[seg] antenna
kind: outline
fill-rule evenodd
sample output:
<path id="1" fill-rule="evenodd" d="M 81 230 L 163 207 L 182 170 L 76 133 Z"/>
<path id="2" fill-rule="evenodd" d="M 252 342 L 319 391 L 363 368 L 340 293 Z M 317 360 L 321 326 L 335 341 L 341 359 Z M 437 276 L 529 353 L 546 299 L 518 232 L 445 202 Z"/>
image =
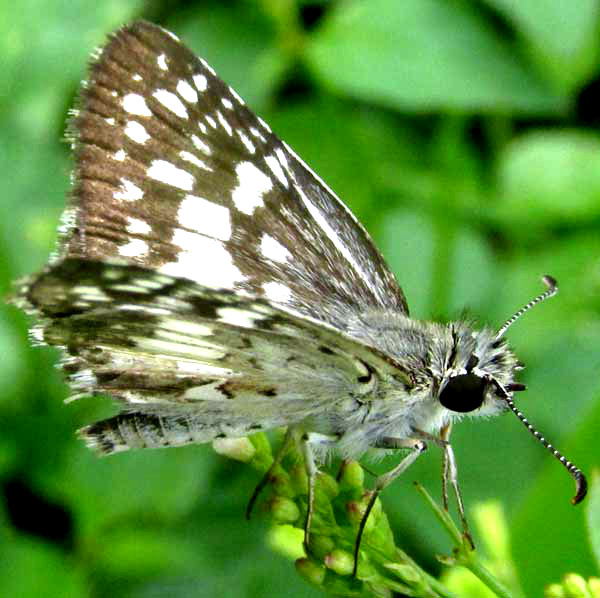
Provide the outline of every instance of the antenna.
<path id="1" fill-rule="evenodd" d="M 550 451 L 567 470 L 574 479 L 576 486 L 576 491 L 575 495 L 571 500 L 572 504 L 576 505 L 584 499 L 587 493 L 587 482 L 585 476 L 580 469 L 576 467 L 573 463 L 569 461 L 550 443 L 540 434 L 516 406 L 513 401 L 499 383 L 497 386 L 501 389 L 504 399 L 511 410 L 526 427 L 533 436 L 542 443 L 543 446 Z"/>
<path id="2" fill-rule="evenodd" d="M 558 291 L 557 281 L 551 275 L 543 275 L 542 280 L 547 287 L 546 291 L 545 291 L 530 301 L 507 320 L 500 328 L 496 336 L 496 340 L 501 338 L 508 328 L 526 312 L 536 305 L 555 295 Z"/>
<path id="3" fill-rule="evenodd" d="M 504 388 L 499 382 L 494 381 L 497 388 L 510 409 L 525 426 L 529 431 L 544 447 L 550 451 L 553 455 L 567 470 L 574 480 L 576 485 L 576 491 L 575 495 L 571 500 L 572 504 L 576 505 L 584 499 L 587 493 L 587 482 L 585 476 L 579 468 L 569 461 L 550 443 L 539 433 L 520 410 L 516 406 L 510 396 L 508 391 L 517 391 L 524 390 L 524 386 L 519 384 L 514 383 Z M 536 305 L 555 295 L 558 291 L 557 281 L 551 276 L 545 275 L 542 279 L 547 288 L 544 292 L 537 296 L 520 309 L 503 324 L 496 335 L 496 340 L 502 337 L 508 328 L 526 312 Z"/>
<path id="4" fill-rule="evenodd" d="M 569 461 L 550 443 L 539 433 L 523 414 L 518 409 L 510 397 L 506 396 L 503 398 L 513 412 L 527 428 L 533 436 L 535 436 L 543 445 L 547 449 L 559 460 L 572 476 L 576 484 L 576 493 L 571 502 L 575 505 L 582 501 L 585 497 L 587 493 L 587 482 L 584 474 L 573 463 Z"/>

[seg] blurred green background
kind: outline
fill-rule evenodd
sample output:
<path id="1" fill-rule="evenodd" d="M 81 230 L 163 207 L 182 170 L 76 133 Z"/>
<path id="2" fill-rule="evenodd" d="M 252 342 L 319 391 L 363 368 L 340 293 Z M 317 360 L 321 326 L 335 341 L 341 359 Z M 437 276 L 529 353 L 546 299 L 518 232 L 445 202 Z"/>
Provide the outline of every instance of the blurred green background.
<path id="1" fill-rule="evenodd" d="M 142 17 L 170 28 L 209 63 L 333 187 L 371 232 L 404 288 L 414 317 L 448 319 L 468 313 L 495 328 L 542 288 L 539 275 L 550 273 L 560 281 L 560 295 L 524 317 L 506 336 L 527 368 L 521 377 L 530 389 L 517 397 L 519 405 L 546 436 L 589 475 L 599 465 L 600 409 L 600 108 L 600 8 L 597 0 L 483 0 L 472 2 L 433 0 L 386 0 L 319 2 L 280 0 L 180 2 L 27 0 L 0 5 L 0 52 L 1 292 L 8 293 L 12 280 L 40 268 L 47 259 L 68 188 L 71 161 L 62 133 L 90 52 L 118 25 Z M 244 507 L 257 479 L 250 469 L 216 456 L 208 446 L 125 454 L 99 461 L 74 437 L 74 430 L 108 412 L 104 401 L 87 399 L 63 407 L 68 391 L 56 369 L 57 351 L 29 348 L 26 317 L 11 306 L 0 306 L 0 596 L 99 597 L 316 596 L 320 594 L 297 577 L 291 561 L 267 547 L 267 524 L 258 517 L 248 524 L 243 518 Z M 585 524 L 600 518 L 588 502 L 572 508 L 573 485 L 567 474 L 511 415 L 489 420 L 465 420 L 453 433 L 466 509 L 482 500 L 499 499 L 509 520 L 513 563 L 526 596 L 541 596 L 543 586 L 573 570 L 587 577 L 599 573 L 600 531 Z M 449 551 L 449 542 L 409 482 L 419 480 L 434 494 L 439 492 L 440 455 L 433 449 L 382 496 L 399 544 L 433 574 L 441 572 L 434 554 Z M 390 468 L 396 461 L 390 457 L 376 468 Z"/>

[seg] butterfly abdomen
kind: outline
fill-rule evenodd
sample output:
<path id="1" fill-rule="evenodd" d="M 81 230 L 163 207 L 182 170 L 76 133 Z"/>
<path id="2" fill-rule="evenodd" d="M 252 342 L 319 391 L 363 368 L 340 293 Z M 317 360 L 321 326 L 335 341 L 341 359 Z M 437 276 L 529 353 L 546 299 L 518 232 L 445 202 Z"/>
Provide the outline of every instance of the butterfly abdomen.
<path id="1" fill-rule="evenodd" d="M 204 443 L 225 435 L 213 426 L 202 427 L 196 420 L 192 423 L 188 417 L 171 415 L 165 416 L 135 412 L 137 413 L 123 413 L 109 419 L 94 423 L 79 430 L 79 434 L 84 440 L 88 447 L 101 454 L 106 455 L 127 450 L 131 448 L 161 448 L 179 446 L 194 443 Z"/>

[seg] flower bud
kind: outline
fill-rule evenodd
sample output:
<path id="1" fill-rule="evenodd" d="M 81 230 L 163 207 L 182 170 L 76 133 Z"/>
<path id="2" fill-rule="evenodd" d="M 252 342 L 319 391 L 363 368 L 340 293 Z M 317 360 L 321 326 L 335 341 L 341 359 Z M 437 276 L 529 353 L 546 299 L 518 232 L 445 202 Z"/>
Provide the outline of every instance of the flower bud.
<path id="1" fill-rule="evenodd" d="M 254 457 L 256 450 L 251 441 L 246 437 L 242 437 L 240 438 L 218 438 L 213 440 L 212 445 L 215 452 L 219 454 L 238 461 L 244 462 L 248 462 Z"/>
<path id="2" fill-rule="evenodd" d="M 565 575 L 563 579 L 563 585 L 569 597 L 576 598 L 589 598 L 589 594 L 586 581 L 582 576 L 574 573 L 570 573 Z"/>
<path id="3" fill-rule="evenodd" d="M 339 481 L 341 491 L 356 490 L 362 491 L 364 483 L 364 471 L 358 462 L 353 460 L 344 462 L 340 474 Z"/>
<path id="4" fill-rule="evenodd" d="M 276 496 L 269 501 L 269 509 L 274 520 L 278 523 L 294 523 L 300 516 L 299 508 L 293 500 L 280 496 Z"/>
<path id="5" fill-rule="evenodd" d="M 344 576 L 351 575 L 354 567 L 354 559 L 353 555 L 341 549 L 334 549 L 332 552 L 325 556 L 324 562 L 326 567 L 330 569 L 339 575 Z"/>
<path id="6" fill-rule="evenodd" d="M 301 558 L 295 561 L 295 565 L 297 572 L 310 583 L 314 585 L 321 586 L 325 578 L 326 572 L 325 567 L 317 564 L 307 558 Z"/>

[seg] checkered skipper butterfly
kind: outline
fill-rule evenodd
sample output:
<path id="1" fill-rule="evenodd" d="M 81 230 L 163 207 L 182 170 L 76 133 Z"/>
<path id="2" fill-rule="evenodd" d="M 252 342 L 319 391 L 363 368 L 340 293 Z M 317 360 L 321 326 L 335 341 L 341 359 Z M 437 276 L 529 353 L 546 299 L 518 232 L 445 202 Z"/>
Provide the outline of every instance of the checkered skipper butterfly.
<path id="1" fill-rule="evenodd" d="M 33 333 L 39 341 L 64 348 L 63 367 L 75 394 L 107 394 L 123 402 L 123 413 L 80 431 L 89 446 L 105 454 L 133 448 L 174 446 L 242 436 L 277 427 L 288 427 L 287 441 L 299 444 L 309 478 L 309 505 L 305 536 L 307 546 L 318 461 L 331 451 L 349 458 L 371 449 L 407 449 L 397 467 L 378 477 L 355 544 L 355 568 L 361 532 L 378 493 L 409 466 L 433 442 L 444 452 L 443 485 L 446 506 L 448 483 L 454 491 L 465 531 L 468 535 L 449 435 L 452 422 L 465 415 L 494 415 L 510 409 L 565 466 L 577 482 L 575 504 L 586 496 L 585 476 L 536 432 L 513 403 L 513 393 L 525 388 L 514 379 L 521 366 L 505 342 L 503 333 L 524 311 L 557 292 L 553 279 L 544 277 L 548 289 L 525 306 L 498 331 L 473 329 L 466 321 L 441 324 L 411 320 L 403 292 L 367 233 L 335 195 L 209 67 L 166 30 L 140 21 L 115 33 L 93 62 L 71 125 L 76 159 L 75 182 L 57 254 L 42 272 L 21 283 L 16 302 L 43 320 Z"/>

